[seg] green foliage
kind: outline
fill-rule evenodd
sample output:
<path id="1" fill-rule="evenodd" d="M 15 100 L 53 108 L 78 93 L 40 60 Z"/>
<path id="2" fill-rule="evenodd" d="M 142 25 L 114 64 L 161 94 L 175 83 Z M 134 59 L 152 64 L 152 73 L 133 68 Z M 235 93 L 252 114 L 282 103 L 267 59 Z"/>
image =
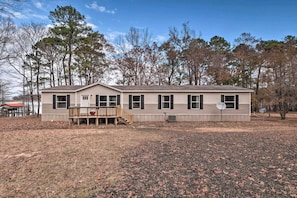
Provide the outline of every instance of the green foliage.
<path id="1" fill-rule="evenodd" d="M 50 12 L 50 16 L 49 17 L 52 22 L 54 27 L 50 29 L 51 34 L 54 39 L 59 47 L 58 47 L 60 52 L 63 53 L 64 58 L 63 59 L 63 67 L 65 83 L 71 85 L 73 84 L 73 72 L 76 68 L 73 63 L 75 54 L 74 53 L 80 42 L 88 33 L 92 32 L 91 28 L 87 26 L 85 21 L 85 17 L 74 8 L 70 6 L 66 6 L 62 7 L 58 5 L 55 10 Z"/>

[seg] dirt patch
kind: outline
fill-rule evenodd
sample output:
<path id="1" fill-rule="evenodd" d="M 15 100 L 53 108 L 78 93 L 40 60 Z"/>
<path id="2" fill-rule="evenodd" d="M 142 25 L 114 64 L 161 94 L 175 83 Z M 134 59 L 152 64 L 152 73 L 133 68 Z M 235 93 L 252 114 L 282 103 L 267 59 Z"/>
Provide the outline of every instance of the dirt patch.
<path id="1" fill-rule="evenodd" d="M 254 130 L 251 128 L 226 128 L 210 127 L 206 127 L 202 128 L 196 128 L 194 129 L 198 132 L 219 132 L 224 133 L 237 132 L 241 133 L 242 132 L 251 132 Z"/>
<path id="2" fill-rule="evenodd" d="M 121 172 L 118 167 L 123 152 L 144 142 L 157 140 L 159 135 L 147 134 L 141 134 L 135 130 L 113 129 L 59 129 L 51 130 L 46 129 L 27 131 L 22 130 L 0 133 L 0 195 L 6 197 L 88 197 L 90 186 L 95 186 L 101 183 L 105 183 L 112 184 L 121 177 Z"/>
<path id="3" fill-rule="evenodd" d="M 87 128 L 83 126 L 69 128 L 68 122 L 42 122 L 37 118 L 0 119 L 0 194 L 4 197 L 184 197 L 297 197 L 297 158 L 296 154 L 297 146 L 297 123 L 294 118 L 283 121 L 276 117 L 253 117 L 252 122 L 228 122 L 156 123 L 136 123 L 132 126 L 111 125 Z"/>

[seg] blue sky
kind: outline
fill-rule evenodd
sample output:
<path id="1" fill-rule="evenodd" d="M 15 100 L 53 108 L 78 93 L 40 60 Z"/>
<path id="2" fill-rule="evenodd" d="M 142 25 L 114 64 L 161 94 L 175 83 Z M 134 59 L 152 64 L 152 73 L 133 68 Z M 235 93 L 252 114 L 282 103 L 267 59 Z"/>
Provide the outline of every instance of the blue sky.
<path id="1" fill-rule="evenodd" d="M 216 35 L 223 37 L 232 44 L 234 40 L 240 36 L 243 32 L 250 33 L 257 38 L 261 38 L 264 40 L 283 40 L 285 36 L 290 35 L 297 36 L 297 0 L 26 0 L 17 10 L 15 22 L 20 23 L 37 22 L 47 24 L 51 23 L 48 18 L 49 12 L 54 10 L 57 5 L 63 6 L 70 5 L 74 7 L 82 14 L 86 16 L 86 21 L 97 31 L 104 34 L 111 42 L 115 36 L 126 33 L 132 26 L 141 29 L 147 28 L 155 40 L 162 41 L 168 38 L 169 28 L 175 27 L 181 30 L 183 23 L 189 22 L 189 27 L 195 31 L 196 35 L 208 41 L 212 37 Z"/>

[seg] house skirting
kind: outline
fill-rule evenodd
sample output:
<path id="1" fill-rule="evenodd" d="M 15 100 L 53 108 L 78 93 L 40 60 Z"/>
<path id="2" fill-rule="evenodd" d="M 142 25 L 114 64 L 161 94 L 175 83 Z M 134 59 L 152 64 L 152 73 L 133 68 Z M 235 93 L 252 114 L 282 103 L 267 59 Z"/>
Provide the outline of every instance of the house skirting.
<path id="1" fill-rule="evenodd" d="M 169 115 L 171 115 L 175 116 L 177 122 L 181 122 L 192 121 L 190 122 L 197 121 L 249 121 L 251 120 L 251 116 L 245 114 L 219 115 L 221 114 L 215 115 L 200 115 L 202 114 L 197 115 L 193 115 L 173 114 L 162 115 L 158 114 L 140 115 L 134 115 L 133 116 L 133 121 L 136 122 L 144 122 L 149 121 L 147 122 L 160 121 L 167 121 Z M 69 115 L 67 114 L 63 115 L 51 114 L 42 114 L 42 121 L 69 121 Z"/>
<path id="2" fill-rule="evenodd" d="M 251 119 L 252 118 L 248 115 L 244 114 L 236 114 L 230 115 L 232 114 L 224 115 L 219 115 L 221 114 L 215 115 L 200 115 L 202 114 L 197 115 L 193 115 L 175 114 L 168 114 L 164 115 L 156 114 L 152 114 L 150 115 L 133 115 L 133 118 L 134 122 L 138 122 L 155 121 L 166 121 L 168 120 L 168 116 L 174 116 L 177 122 L 182 122 L 191 121 L 189 122 L 198 121 L 250 121 Z"/>

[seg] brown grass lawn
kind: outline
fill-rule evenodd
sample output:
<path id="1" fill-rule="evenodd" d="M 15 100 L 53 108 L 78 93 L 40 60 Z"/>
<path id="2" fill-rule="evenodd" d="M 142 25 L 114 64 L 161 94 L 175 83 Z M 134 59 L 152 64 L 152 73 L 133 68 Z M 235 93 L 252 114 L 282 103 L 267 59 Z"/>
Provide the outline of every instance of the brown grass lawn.
<path id="1" fill-rule="evenodd" d="M 207 122 L 185 123 L 137 123 L 132 126 L 123 126 L 103 125 L 98 127 L 74 126 L 69 128 L 68 123 L 58 122 L 42 122 L 37 118 L 18 118 L 12 119 L 0 118 L 0 197 L 183 197 L 297 197 L 297 116 L 288 116 L 288 120 L 282 121 L 274 115 L 262 117 L 258 115 L 253 117 L 251 122 Z"/>

